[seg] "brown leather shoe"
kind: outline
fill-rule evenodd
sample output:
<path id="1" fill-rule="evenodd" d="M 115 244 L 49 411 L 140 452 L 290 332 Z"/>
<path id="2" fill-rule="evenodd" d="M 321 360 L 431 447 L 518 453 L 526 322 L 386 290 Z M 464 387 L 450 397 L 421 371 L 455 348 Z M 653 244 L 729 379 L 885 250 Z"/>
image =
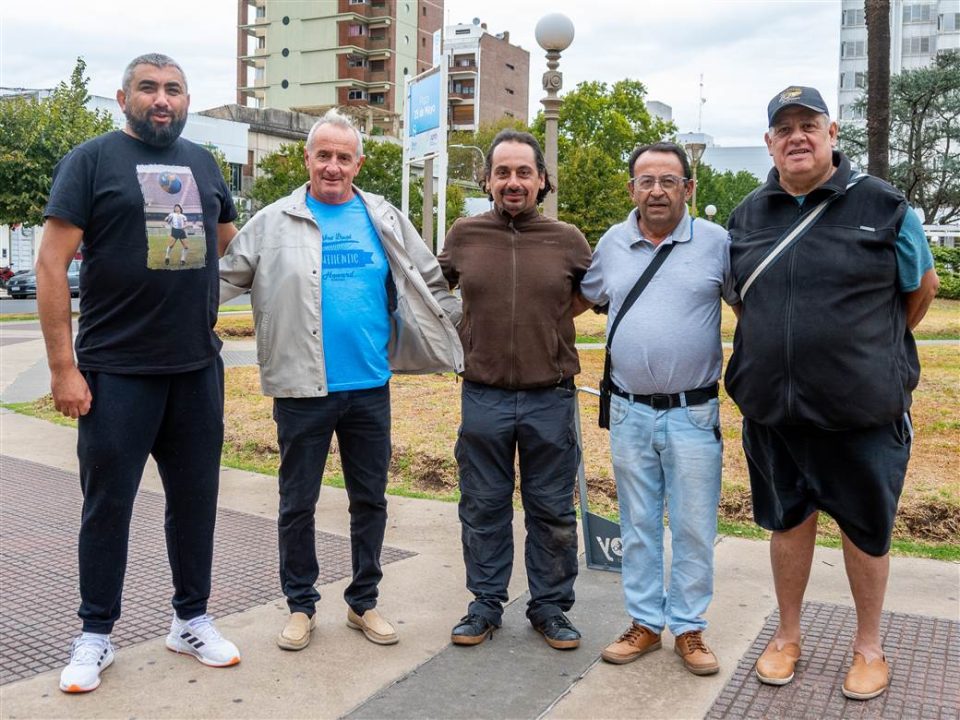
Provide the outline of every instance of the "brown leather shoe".
<path id="1" fill-rule="evenodd" d="M 796 664 L 801 655 L 801 647 L 796 643 L 785 643 L 779 650 L 773 640 L 762 653 L 755 666 L 755 673 L 759 681 L 765 684 L 778 686 L 787 684 L 793 680 Z"/>
<path id="2" fill-rule="evenodd" d="M 277 637 L 277 643 L 280 648 L 294 651 L 303 649 L 310 643 L 312 631 L 316 623 L 316 615 L 308 616 L 302 612 L 292 612 L 283 629 Z"/>
<path id="3" fill-rule="evenodd" d="M 690 631 L 675 638 L 675 653 L 680 656 L 686 669 L 693 674 L 702 676 L 716 674 L 719 670 L 719 665 L 716 656 L 705 644 L 702 637 L 702 631 Z"/>
<path id="4" fill-rule="evenodd" d="M 620 636 L 618 640 L 604 648 L 600 655 L 604 661 L 615 664 L 626 664 L 632 662 L 644 654 L 661 648 L 661 638 L 659 633 L 655 633 L 648 628 L 637 623 L 633 622 L 630 628 Z"/>
<path id="5" fill-rule="evenodd" d="M 862 653 L 856 652 L 842 687 L 842 694 L 848 698 L 856 700 L 869 700 L 885 692 L 889 685 L 889 667 L 885 657 L 877 658 L 868 663 Z"/>
<path id="6" fill-rule="evenodd" d="M 399 639 L 393 626 L 374 609 L 367 610 L 360 616 L 348 607 L 347 626 L 353 629 L 361 630 L 366 638 L 375 644 L 384 645 L 396 644 Z"/>

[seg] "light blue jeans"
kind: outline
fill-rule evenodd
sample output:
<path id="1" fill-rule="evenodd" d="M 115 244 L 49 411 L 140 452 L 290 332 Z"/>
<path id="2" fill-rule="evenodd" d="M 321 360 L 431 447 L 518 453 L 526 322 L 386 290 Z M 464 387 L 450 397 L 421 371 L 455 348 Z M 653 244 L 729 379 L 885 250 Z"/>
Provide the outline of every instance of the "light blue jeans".
<path id="1" fill-rule="evenodd" d="M 703 616 L 713 595 L 713 561 L 722 466 L 722 441 L 719 434 L 719 404 L 716 398 L 700 405 L 660 410 L 613 395 L 611 402 L 610 438 L 612 459 L 619 498 L 622 545 L 622 581 L 627 611 L 636 622 L 658 633 L 666 626 L 674 636 L 707 627 Z M 672 556 L 668 591 L 664 586 L 664 499 L 669 512 Z"/>

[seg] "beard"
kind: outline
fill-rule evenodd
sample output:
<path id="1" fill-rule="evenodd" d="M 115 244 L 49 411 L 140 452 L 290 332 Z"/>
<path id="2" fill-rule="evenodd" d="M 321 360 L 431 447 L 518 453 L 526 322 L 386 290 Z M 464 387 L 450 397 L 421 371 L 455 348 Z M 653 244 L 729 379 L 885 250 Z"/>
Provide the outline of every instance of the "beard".
<path id="1" fill-rule="evenodd" d="M 139 139 L 145 143 L 154 147 L 162 148 L 167 147 L 177 140 L 182 132 L 187 120 L 187 112 L 178 115 L 171 113 L 171 120 L 169 124 L 162 126 L 157 126 L 151 121 L 154 113 L 152 108 L 141 114 L 135 114 L 128 104 L 124 112 L 129 126 Z"/>

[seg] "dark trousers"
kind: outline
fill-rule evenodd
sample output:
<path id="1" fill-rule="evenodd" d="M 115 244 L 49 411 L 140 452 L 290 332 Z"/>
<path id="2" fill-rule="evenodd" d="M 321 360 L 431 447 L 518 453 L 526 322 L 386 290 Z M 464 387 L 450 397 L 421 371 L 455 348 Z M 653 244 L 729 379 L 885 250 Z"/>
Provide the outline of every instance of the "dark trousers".
<path id="1" fill-rule="evenodd" d="M 174 588 L 173 606 L 180 619 L 188 620 L 205 613 L 210 590 L 213 541 L 219 480 L 219 467 L 223 435 L 223 365 L 219 358 L 204 370 L 166 375 L 122 375 L 99 372 L 84 373 L 94 400 L 89 413 L 78 420 L 78 450 L 83 506 L 78 552 L 81 602 L 79 613 L 85 632 L 110 633 L 121 612 L 121 597 L 127 560 L 130 519 L 144 467 L 149 454 L 156 460 L 166 496 L 164 528 Z"/>
<path id="2" fill-rule="evenodd" d="M 575 390 L 563 387 L 521 391 L 506 390 L 465 381 L 462 390 L 462 424 L 455 452 L 459 468 L 461 497 L 459 505 L 467 586 L 475 597 L 468 610 L 499 626 L 513 564 L 512 502 L 515 485 L 514 461 L 519 452 L 520 487 L 526 527 L 525 558 L 530 595 L 526 616 L 535 624 L 572 607 L 577 569 L 577 528 L 573 497 L 579 454 L 574 427 Z"/>
<path id="3" fill-rule="evenodd" d="M 359 615 L 377 605 L 378 585 L 382 577 L 380 558 L 387 518 L 386 487 L 391 448 L 390 431 L 390 397 L 388 384 L 375 389 L 338 392 L 315 398 L 275 398 L 274 417 L 277 424 L 281 461 L 279 476 L 280 503 L 278 524 L 281 586 L 291 612 L 303 612 L 312 617 L 320 595 L 315 586 L 319 573 L 315 540 L 315 509 L 319 496 L 322 477 L 332 437 L 336 433 L 349 505 L 353 580 L 343 593 L 347 604 Z"/>

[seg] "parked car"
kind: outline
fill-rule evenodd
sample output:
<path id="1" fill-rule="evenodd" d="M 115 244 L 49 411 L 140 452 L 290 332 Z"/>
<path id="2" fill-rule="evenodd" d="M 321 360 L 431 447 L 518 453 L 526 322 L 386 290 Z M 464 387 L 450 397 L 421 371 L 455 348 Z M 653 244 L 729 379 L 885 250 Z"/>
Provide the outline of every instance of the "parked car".
<path id="1" fill-rule="evenodd" d="M 22 273 L 18 273 L 9 279 L 7 283 L 7 291 L 12 298 L 18 299 L 36 296 L 36 271 L 29 271 Z M 67 274 L 71 297 L 78 297 L 80 292 L 79 279 L 81 260 L 72 260 L 67 270 Z"/>

